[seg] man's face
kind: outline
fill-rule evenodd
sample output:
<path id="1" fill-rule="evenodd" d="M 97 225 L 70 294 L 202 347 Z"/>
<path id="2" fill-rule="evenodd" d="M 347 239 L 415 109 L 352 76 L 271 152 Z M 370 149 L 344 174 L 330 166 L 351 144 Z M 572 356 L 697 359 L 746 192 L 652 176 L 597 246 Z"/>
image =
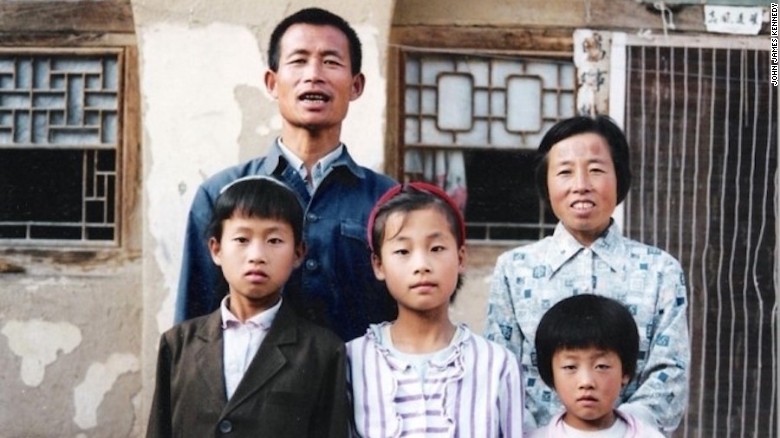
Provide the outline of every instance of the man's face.
<path id="1" fill-rule="evenodd" d="M 346 116 L 350 102 L 360 96 L 365 81 L 362 74 L 353 76 L 351 72 L 351 63 L 348 39 L 339 29 L 326 25 L 295 24 L 286 31 L 280 41 L 280 56 L 278 70 L 274 72 L 269 70 L 266 74 L 266 85 L 272 96 L 278 100 L 280 112 L 286 124 L 311 131 L 319 131 L 335 127 L 339 129 L 342 121 Z"/>

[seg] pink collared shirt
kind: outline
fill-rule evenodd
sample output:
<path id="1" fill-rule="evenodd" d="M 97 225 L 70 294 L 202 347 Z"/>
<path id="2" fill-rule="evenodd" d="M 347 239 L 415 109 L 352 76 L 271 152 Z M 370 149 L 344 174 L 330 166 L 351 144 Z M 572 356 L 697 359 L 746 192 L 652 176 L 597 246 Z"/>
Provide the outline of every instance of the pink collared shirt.
<path id="1" fill-rule="evenodd" d="M 565 412 L 559 414 L 546 426 L 532 431 L 529 438 L 563 438 L 567 437 L 578 438 L 593 438 L 597 437 L 604 438 L 616 437 L 621 438 L 664 438 L 664 435 L 656 429 L 629 413 L 615 409 L 616 421 L 610 428 L 597 431 L 582 431 L 567 425 L 563 420 Z"/>
<path id="2" fill-rule="evenodd" d="M 223 360 L 225 384 L 227 399 L 231 398 L 260 347 L 281 305 L 282 298 L 272 307 L 256 315 L 242 323 L 228 308 L 229 296 L 225 296 L 220 305 L 220 310 L 222 318 L 223 338 Z"/>

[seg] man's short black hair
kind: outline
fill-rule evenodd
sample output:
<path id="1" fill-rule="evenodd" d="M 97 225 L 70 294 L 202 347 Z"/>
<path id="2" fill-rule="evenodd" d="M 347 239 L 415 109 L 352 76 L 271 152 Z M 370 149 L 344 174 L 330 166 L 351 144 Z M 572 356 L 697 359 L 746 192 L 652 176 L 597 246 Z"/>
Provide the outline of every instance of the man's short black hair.
<path id="1" fill-rule="evenodd" d="M 615 169 L 617 182 L 617 195 L 616 199 L 618 204 L 624 200 L 628 193 L 631 183 L 631 175 L 628 142 L 623 132 L 609 116 L 600 115 L 595 117 L 577 116 L 559 121 L 548 130 L 541 141 L 536 153 L 535 179 L 538 192 L 549 208 L 550 204 L 547 184 L 548 156 L 549 152 L 553 146 L 566 139 L 580 134 L 593 133 L 601 136 L 606 140 Z"/>
<path id="2" fill-rule="evenodd" d="M 590 294 L 583 294 L 569 297 L 553 305 L 543 316 L 537 329 L 535 341 L 537 364 L 540 376 L 549 387 L 555 388 L 552 367 L 552 358 L 556 352 L 567 349 L 596 348 L 617 353 L 621 361 L 623 375 L 633 378 L 636 368 L 639 350 L 639 337 L 636 323 L 628 308 L 618 301 L 602 296 Z"/>
<path id="3" fill-rule="evenodd" d="M 303 9 L 283 19 L 275 28 L 271 35 L 268 48 L 268 67 L 274 72 L 278 71 L 281 50 L 280 41 L 287 30 L 292 26 L 296 24 L 305 24 L 327 26 L 331 26 L 340 30 L 347 38 L 349 45 L 349 50 L 351 70 L 353 76 L 357 75 L 361 72 L 362 64 L 362 53 L 361 44 L 356 32 L 345 19 L 335 14 L 320 8 L 313 7 Z"/>

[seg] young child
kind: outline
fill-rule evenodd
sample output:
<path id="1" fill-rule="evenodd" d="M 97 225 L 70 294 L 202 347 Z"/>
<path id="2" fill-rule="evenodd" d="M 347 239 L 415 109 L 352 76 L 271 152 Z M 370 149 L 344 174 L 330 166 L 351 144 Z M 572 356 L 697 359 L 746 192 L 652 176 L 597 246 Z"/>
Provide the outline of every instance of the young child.
<path id="1" fill-rule="evenodd" d="M 348 385 L 354 408 L 354 434 L 365 437 L 522 437 L 523 391 L 520 370 L 516 359 L 508 350 L 473 333 L 464 325 L 454 325 L 449 318 L 449 305 L 461 283 L 466 258 L 464 219 L 450 197 L 437 187 L 426 183 L 410 183 L 392 188 L 379 199 L 369 216 L 368 237 L 375 276 L 385 282 L 398 307 L 398 318 L 394 321 L 371 325 L 365 335 L 347 343 L 349 366 Z"/>
<path id="2" fill-rule="evenodd" d="M 349 412 L 346 391 L 346 360 L 344 344 L 336 335 L 295 315 L 283 298 L 282 290 L 291 272 L 301 261 L 304 251 L 302 240 L 303 212 L 295 194 L 281 183 L 269 177 L 257 176 L 237 180 L 226 186 L 218 197 L 210 224 L 208 244 L 213 261 L 220 267 L 230 290 L 217 311 L 210 314 L 183 322 L 162 335 L 159 346 L 155 391 L 146 437 L 212 437 L 222 434 L 239 437 L 344 437 L 348 435 Z"/>
<path id="3" fill-rule="evenodd" d="M 547 426 L 538 429 L 531 434 L 531 438 L 577 436 L 643 438 L 664 437 L 661 433 L 635 417 L 614 407 L 621 392 L 635 374 L 639 349 L 639 338 L 636 324 L 629 310 L 618 301 L 600 295 L 584 294 L 570 297 L 558 302 L 544 314 L 537 329 L 535 341 L 539 374 L 547 385 L 555 390 L 565 408 L 564 412 L 555 417 Z"/>

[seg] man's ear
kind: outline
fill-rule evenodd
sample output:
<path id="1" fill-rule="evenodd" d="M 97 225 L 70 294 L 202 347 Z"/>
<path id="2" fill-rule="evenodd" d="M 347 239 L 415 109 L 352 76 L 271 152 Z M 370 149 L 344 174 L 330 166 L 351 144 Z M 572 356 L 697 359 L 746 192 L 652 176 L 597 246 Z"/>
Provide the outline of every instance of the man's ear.
<path id="1" fill-rule="evenodd" d="M 624 374 L 622 378 L 622 386 L 624 387 L 628 384 L 630 380 L 630 376 L 626 374 Z"/>
<path id="2" fill-rule="evenodd" d="M 212 260 L 217 266 L 221 266 L 221 259 L 220 255 L 221 245 L 219 240 L 213 237 L 210 237 L 208 243 L 209 250 Z"/>
<path id="3" fill-rule="evenodd" d="M 374 272 L 376 278 L 381 281 L 384 281 L 386 277 L 385 277 L 383 265 L 380 257 L 373 253 L 372 252 L 371 259 L 372 265 Z"/>
<path id="4" fill-rule="evenodd" d="M 353 77 L 352 86 L 352 91 L 351 95 L 350 100 L 353 101 L 360 97 L 364 91 L 365 85 L 365 77 L 363 73 L 359 73 Z"/>
<path id="5" fill-rule="evenodd" d="M 276 74 L 273 70 L 268 69 L 265 74 L 264 79 L 265 84 L 268 92 L 274 99 L 278 99 L 278 94 L 276 91 Z"/>

